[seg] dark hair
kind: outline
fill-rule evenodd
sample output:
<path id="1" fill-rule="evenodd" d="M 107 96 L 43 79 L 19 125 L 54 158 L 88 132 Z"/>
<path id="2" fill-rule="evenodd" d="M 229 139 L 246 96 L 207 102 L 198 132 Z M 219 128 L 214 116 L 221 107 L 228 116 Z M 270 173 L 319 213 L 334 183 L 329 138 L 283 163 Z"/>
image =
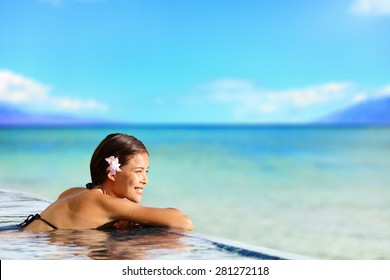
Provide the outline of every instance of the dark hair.
<path id="1" fill-rule="evenodd" d="M 92 183 L 89 183 L 85 186 L 89 189 L 99 186 L 104 182 L 107 176 L 107 170 L 108 164 L 105 159 L 111 156 L 118 157 L 119 162 L 122 166 L 126 165 L 129 160 L 131 156 L 141 153 L 148 152 L 146 148 L 142 142 L 133 136 L 131 136 L 126 134 L 118 133 L 108 135 L 99 145 L 98 145 L 93 154 L 91 159 L 90 166 L 90 171 Z"/>

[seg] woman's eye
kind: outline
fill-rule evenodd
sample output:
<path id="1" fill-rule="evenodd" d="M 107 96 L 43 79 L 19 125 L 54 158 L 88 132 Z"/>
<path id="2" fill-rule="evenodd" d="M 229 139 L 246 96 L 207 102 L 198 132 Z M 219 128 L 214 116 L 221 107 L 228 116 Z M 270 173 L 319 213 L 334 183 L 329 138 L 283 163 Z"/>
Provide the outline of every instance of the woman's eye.
<path id="1" fill-rule="evenodd" d="M 141 174 L 145 171 L 141 170 L 135 170 L 134 173 L 139 174 Z M 145 173 L 148 173 L 149 171 L 150 170 L 146 170 Z"/>

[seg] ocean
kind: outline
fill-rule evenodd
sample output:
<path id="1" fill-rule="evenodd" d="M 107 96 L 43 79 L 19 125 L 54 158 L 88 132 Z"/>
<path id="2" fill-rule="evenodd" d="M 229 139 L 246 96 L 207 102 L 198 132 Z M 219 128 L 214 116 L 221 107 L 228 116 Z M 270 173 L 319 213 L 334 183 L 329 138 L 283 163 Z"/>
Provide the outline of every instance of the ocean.
<path id="1" fill-rule="evenodd" d="M 118 132 L 134 135 L 146 145 L 150 153 L 149 183 L 146 187 L 141 204 L 158 207 L 176 207 L 192 217 L 195 227 L 194 232 L 301 255 L 317 259 L 390 259 L 390 127 L 264 126 L 117 126 L 113 127 L 75 128 L 0 128 L 0 190 L 28 194 L 51 202 L 65 189 L 84 185 L 89 182 L 89 162 L 94 149 L 107 134 Z M 7 217 L 22 209 L 2 208 Z M 16 213 L 20 217 L 26 213 Z"/>

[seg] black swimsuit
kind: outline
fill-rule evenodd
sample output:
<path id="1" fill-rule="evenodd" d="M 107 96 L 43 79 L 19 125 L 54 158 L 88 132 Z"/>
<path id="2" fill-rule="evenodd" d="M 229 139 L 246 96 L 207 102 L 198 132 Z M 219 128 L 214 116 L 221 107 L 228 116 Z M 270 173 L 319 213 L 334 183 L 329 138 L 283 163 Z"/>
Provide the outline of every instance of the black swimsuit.
<path id="1" fill-rule="evenodd" d="M 54 229 L 58 229 L 58 228 L 46 220 L 42 218 L 39 214 L 35 214 L 35 215 L 32 214 L 28 216 L 25 221 L 19 224 L 18 227 L 19 227 L 23 228 L 27 226 L 35 220 L 40 220 L 42 221 Z"/>

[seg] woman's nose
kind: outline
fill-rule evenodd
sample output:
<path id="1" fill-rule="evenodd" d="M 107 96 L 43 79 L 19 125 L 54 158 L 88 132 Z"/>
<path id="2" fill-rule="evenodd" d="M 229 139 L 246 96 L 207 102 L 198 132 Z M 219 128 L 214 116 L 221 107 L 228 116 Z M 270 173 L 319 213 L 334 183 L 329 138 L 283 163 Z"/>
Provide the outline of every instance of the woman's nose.
<path id="1" fill-rule="evenodd" d="M 144 174 L 142 178 L 141 179 L 141 183 L 146 184 L 148 183 L 148 179 L 147 174 Z"/>

